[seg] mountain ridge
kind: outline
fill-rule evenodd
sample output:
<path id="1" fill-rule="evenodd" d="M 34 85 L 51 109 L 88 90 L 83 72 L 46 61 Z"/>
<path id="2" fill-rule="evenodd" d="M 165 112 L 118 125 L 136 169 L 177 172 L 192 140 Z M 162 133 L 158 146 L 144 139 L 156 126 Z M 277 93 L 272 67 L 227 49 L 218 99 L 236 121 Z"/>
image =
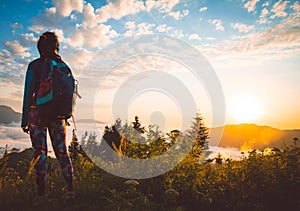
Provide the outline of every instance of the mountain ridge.
<path id="1" fill-rule="evenodd" d="M 222 127 L 218 127 L 210 129 L 210 133 L 212 138 L 209 141 L 210 145 L 214 146 L 227 147 L 234 147 L 243 150 L 259 149 L 262 150 L 268 147 L 280 147 L 289 146 L 293 143 L 293 139 L 296 138 L 300 139 L 300 129 L 295 129 L 283 130 L 269 126 L 265 125 L 259 125 L 252 123 L 243 123 L 241 124 L 229 124 Z M 223 129 L 221 140 L 215 138 Z"/>
<path id="2" fill-rule="evenodd" d="M 0 105 L 0 124 L 8 124 L 14 122 L 20 122 L 21 120 L 21 113 L 14 111 L 11 107 L 4 105 Z"/>
<path id="3" fill-rule="evenodd" d="M 227 124 L 222 127 L 217 127 L 209 129 L 210 131 L 210 136 L 209 143 L 211 146 L 230 147 L 239 148 L 237 149 L 244 150 L 259 149 L 261 150 L 268 147 L 280 147 L 289 146 L 294 143 L 293 139 L 297 137 L 300 141 L 300 129 L 280 129 L 266 125 L 258 125 L 254 123 L 242 123 L 240 124 Z M 21 113 L 14 111 L 11 107 L 4 105 L 0 105 L 0 124 L 8 124 L 14 122 L 19 122 L 21 119 Z M 78 119 L 77 123 L 89 124 L 90 123 L 96 123 L 105 124 L 105 122 L 100 121 L 92 119 Z M 222 131 L 224 129 L 221 139 L 219 140 L 218 136 Z"/>

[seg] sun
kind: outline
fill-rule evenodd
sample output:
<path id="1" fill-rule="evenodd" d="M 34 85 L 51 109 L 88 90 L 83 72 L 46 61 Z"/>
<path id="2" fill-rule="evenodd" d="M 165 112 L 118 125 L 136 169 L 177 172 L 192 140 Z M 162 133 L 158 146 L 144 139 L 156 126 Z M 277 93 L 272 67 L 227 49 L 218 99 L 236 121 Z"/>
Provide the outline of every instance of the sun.
<path id="1" fill-rule="evenodd" d="M 241 96 L 232 101 L 231 106 L 230 104 L 229 109 L 230 117 L 232 118 L 236 121 L 240 123 L 246 123 L 253 122 L 257 120 L 261 117 L 263 112 L 263 108 L 262 101 L 255 97 L 251 96 Z"/>

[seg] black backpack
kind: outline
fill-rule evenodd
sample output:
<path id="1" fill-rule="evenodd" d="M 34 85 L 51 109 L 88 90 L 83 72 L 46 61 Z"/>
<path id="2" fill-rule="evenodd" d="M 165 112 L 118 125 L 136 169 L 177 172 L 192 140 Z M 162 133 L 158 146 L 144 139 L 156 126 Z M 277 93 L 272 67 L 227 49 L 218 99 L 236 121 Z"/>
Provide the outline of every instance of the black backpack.
<path id="1" fill-rule="evenodd" d="M 39 85 L 37 92 L 36 100 L 36 104 L 38 112 L 42 121 L 51 121 L 57 119 L 67 119 L 71 117 L 73 113 L 76 99 L 77 89 L 77 82 L 74 78 L 71 69 L 59 58 L 55 59 L 45 58 L 43 64 L 41 71 L 41 75 Z"/>

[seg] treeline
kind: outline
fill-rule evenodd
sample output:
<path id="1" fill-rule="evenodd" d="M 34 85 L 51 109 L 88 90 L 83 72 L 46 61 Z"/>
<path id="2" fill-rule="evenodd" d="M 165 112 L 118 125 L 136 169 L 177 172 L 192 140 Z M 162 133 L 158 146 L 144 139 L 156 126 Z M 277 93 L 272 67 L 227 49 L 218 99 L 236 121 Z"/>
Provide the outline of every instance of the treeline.
<path id="1" fill-rule="evenodd" d="M 94 133 L 85 133 L 79 142 L 74 132 L 72 142 L 69 148 L 75 171 L 75 180 L 77 196 L 74 201 L 61 201 L 64 184 L 64 180 L 56 159 L 48 159 L 49 166 L 48 170 L 47 189 L 49 201 L 42 209 L 93 210 L 300 210 L 300 151 L 298 139 L 294 138 L 294 145 L 284 149 L 274 148 L 267 152 L 250 151 L 248 155 L 242 154 L 240 160 L 223 159 L 222 155 L 218 155 L 216 158 L 208 160 L 206 158 L 209 153 L 207 146 L 208 141 L 207 130 L 200 115 L 197 115 L 189 131 L 183 132 L 175 130 L 166 135 L 162 134 L 156 127 L 151 126 L 145 129 L 137 119 L 131 124 L 123 124 L 118 120 L 113 127 L 107 127 L 103 139 L 99 140 Z M 27 155 L 12 166 L 13 154 L 7 154 L 0 162 L 0 209 L 22 209 L 28 210 L 32 209 L 31 200 L 34 194 L 35 187 L 33 167 L 31 159 L 32 150 L 26 150 Z M 111 163 L 112 166 L 122 162 L 121 155 L 143 160 L 148 159 L 172 150 L 174 146 L 183 150 L 187 147 L 191 147 L 190 151 L 176 167 L 162 175 L 146 179 L 130 180 L 112 175 L 98 167 L 94 161 L 98 159 L 102 162 Z M 108 157 L 107 149 L 115 150 L 117 157 Z M 110 148 L 101 146 L 105 142 Z"/>

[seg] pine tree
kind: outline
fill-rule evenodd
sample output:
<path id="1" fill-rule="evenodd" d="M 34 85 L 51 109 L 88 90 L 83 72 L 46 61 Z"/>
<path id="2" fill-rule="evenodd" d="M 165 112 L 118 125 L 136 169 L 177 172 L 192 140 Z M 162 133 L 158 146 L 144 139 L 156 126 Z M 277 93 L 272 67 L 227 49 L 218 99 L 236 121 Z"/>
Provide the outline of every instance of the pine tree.
<path id="1" fill-rule="evenodd" d="M 196 157 L 202 160 L 208 157 L 209 153 L 210 155 L 208 144 L 208 128 L 205 126 L 204 121 L 202 115 L 198 112 L 197 114 L 196 112 L 196 117 L 194 117 L 194 121 L 192 123 L 191 129 L 188 134 L 188 136 L 193 142 L 192 152 L 191 153 L 193 157 Z"/>
<path id="2" fill-rule="evenodd" d="M 5 151 L 3 157 L 6 157 L 8 154 L 8 145 L 6 143 Z"/>
<path id="3" fill-rule="evenodd" d="M 69 146 L 69 150 L 70 156 L 72 159 L 77 159 L 78 156 L 79 146 L 78 140 L 74 129 L 73 128 L 72 139 L 72 140 Z"/>

